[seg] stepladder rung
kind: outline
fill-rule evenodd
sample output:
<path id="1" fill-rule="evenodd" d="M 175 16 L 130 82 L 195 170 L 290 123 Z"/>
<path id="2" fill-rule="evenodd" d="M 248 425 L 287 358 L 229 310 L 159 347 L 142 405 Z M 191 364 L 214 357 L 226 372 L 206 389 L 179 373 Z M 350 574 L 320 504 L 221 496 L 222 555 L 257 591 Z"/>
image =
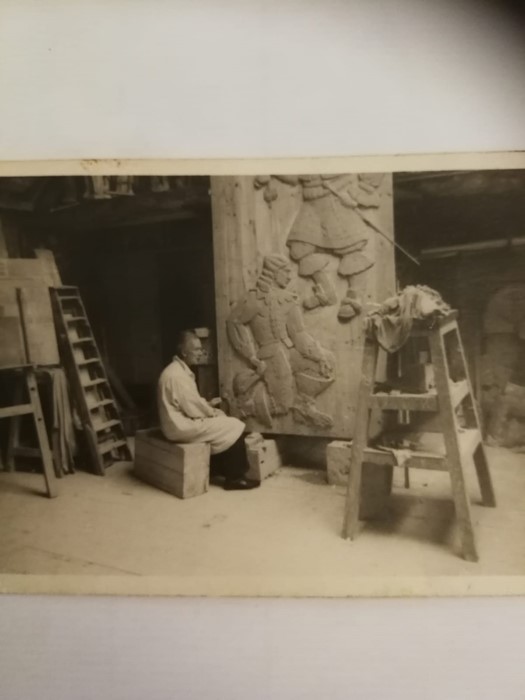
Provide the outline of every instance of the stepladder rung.
<path id="1" fill-rule="evenodd" d="M 80 367 L 82 367 L 88 365 L 98 364 L 102 367 L 102 362 L 100 358 L 96 357 L 90 357 L 92 358 L 88 358 L 80 359 L 76 360 L 76 364 Z"/>
<path id="2" fill-rule="evenodd" d="M 76 338 L 70 338 L 69 340 L 72 344 L 77 345 L 88 343 L 95 345 L 95 341 L 93 337 L 91 336 L 84 336 L 86 337 Z"/>
<path id="3" fill-rule="evenodd" d="M 438 410 L 438 398 L 436 392 L 429 392 L 422 394 L 400 392 L 396 393 L 376 392 L 370 396 L 370 407 L 382 410 L 435 412 Z"/>
<path id="4" fill-rule="evenodd" d="M 100 407 L 106 407 L 113 406 L 116 410 L 115 402 L 110 397 L 105 399 L 98 400 L 94 403 L 88 402 L 87 406 L 90 411 L 98 410 Z"/>
<path id="5" fill-rule="evenodd" d="M 98 450 L 100 454 L 105 454 L 119 448 L 124 447 L 128 447 L 127 439 L 113 439 L 105 442 L 101 442 L 98 446 Z"/>
<path id="6" fill-rule="evenodd" d="M 70 324 L 73 323 L 85 323 L 89 325 L 89 323 L 86 317 L 82 315 L 69 315 L 65 314 L 64 316 L 66 323 Z"/>
<path id="7" fill-rule="evenodd" d="M 108 383 L 106 378 L 104 377 L 99 377 L 97 378 L 93 378 L 86 381 L 81 380 L 82 385 L 85 389 L 89 389 L 96 386 Z"/>
<path id="8" fill-rule="evenodd" d="M 122 433 L 123 431 L 121 421 L 117 419 L 111 419 L 104 422 L 94 422 L 93 427 L 96 433 L 106 431 L 113 428 L 114 429 L 119 425 Z"/>
<path id="9" fill-rule="evenodd" d="M 432 450 L 421 448 L 403 450 L 405 454 L 409 454 L 402 466 L 410 469 L 438 471 L 448 471 L 449 467 L 443 438 L 439 440 L 433 439 L 434 445 Z M 465 467 L 467 460 L 471 459 L 475 451 L 482 442 L 479 430 L 475 429 L 458 429 L 457 435 L 459 450 Z M 397 463 L 394 450 L 389 450 L 388 447 L 380 448 L 367 446 L 364 450 L 364 461 L 380 466 L 397 466 Z"/>
<path id="10" fill-rule="evenodd" d="M 70 294 L 66 294 L 64 295 L 60 294 L 56 297 L 58 298 L 60 302 L 76 302 L 81 303 L 80 297 L 78 295 Z"/>

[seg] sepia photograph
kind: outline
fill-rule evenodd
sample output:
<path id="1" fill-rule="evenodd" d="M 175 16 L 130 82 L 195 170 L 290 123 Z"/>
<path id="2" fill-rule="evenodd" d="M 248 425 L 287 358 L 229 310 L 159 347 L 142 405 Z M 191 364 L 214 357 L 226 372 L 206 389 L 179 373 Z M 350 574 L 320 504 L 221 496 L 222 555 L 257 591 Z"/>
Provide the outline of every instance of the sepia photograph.
<path id="1" fill-rule="evenodd" d="M 301 174 L 14 176 L 0 177 L 0 580 L 3 591 L 150 592 L 195 595 L 326 595 L 440 593 L 436 582 L 482 581 L 525 577 L 525 169 L 438 170 Z M 406 588 L 407 577 L 426 581 L 425 588 Z"/>

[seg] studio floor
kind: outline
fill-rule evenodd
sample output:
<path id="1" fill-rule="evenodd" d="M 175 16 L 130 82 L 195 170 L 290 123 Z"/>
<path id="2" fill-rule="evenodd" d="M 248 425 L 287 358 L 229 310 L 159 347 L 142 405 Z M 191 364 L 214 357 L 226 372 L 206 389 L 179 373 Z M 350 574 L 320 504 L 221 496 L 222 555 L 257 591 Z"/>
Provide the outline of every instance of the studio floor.
<path id="1" fill-rule="evenodd" d="M 264 482 L 258 490 L 229 493 L 213 485 L 207 494 L 184 501 L 137 481 L 129 463 L 114 464 L 103 478 L 80 472 L 61 479 L 60 496 L 52 501 L 43 496 L 43 478 L 37 474 L 0 474 L 0 574 L 70 574 L 192 577 L 218 582 L 239 577 L 264 584 L 265 578 L 278 577 L 306 581 L 308 577 L 329 579 L 384 576 L 525 575 L 525 455 L 494 447 L 488 450 L 498 501 L 497 509 L 482 508 L 473 470 L 469 477 L 480 558 L 478 563 L 468 563 L 457 556 L 457 536 L 447 474 L 435 472 L 412 472 L 410 490 L 403 487 L 403 471 L 397 469 L 389 509 L 381 521 L 363 523 L 358 538 L 352 543 L 341 538 L 345 489 L 327 485 L 323 472 L 287 466 Z"/>

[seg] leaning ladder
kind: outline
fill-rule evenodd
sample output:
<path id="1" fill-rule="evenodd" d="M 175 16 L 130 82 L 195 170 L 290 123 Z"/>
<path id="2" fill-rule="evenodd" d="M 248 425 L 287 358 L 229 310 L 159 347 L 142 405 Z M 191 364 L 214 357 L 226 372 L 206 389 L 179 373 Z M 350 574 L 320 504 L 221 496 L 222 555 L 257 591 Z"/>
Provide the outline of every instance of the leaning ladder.
<path id="1" fill-rule="evenodd" d="M 104 475 L 105 469 L 116 461 L 131 460 L 132 458 L 116 403 L 80 294 L 77 287 L 65 286 L 51 290 L 57 322 L 60 351 L 72 385 L 74 402 L 82 422 L 93 468 L 97 474 Z"/>

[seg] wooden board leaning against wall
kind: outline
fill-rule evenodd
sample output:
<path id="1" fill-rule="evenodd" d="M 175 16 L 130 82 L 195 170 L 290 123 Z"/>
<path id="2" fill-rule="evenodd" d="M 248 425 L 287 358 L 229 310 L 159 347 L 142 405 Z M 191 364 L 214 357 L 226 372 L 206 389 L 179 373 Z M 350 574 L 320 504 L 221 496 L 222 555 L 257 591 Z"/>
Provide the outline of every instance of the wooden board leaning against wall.
<path id="1" fill-rule="evenodd" d="M 58 365 L 59 358 L 49 292 L 49 288 L 60 283 L 57 272 L 46 251 L 40 251 L 40 256 L 35 259 L 22 259 L 0 258 L 0 366 L 17 366 L 29 362 L 39 365 Z M 25 356 L 20 315 L 20 304 L 24 315 L 24 322 L 29 358 Z M 19 301 L 17 303 L 17 289 L 21 290 Z"/>
<path id="2" fill-rule="evenodd" d="M 352 435 L 363 348 L 363 317 L 370 303 L 380 302 L 395 293 L 393 230 L 392 176 L 388 174 L 249 177 L 213 177 L 212 186 L 218 358 L 221 395 L 228 400 L 231 412 L 246 421 L 248 429 L 273 434 L 348 438 Z"/>

